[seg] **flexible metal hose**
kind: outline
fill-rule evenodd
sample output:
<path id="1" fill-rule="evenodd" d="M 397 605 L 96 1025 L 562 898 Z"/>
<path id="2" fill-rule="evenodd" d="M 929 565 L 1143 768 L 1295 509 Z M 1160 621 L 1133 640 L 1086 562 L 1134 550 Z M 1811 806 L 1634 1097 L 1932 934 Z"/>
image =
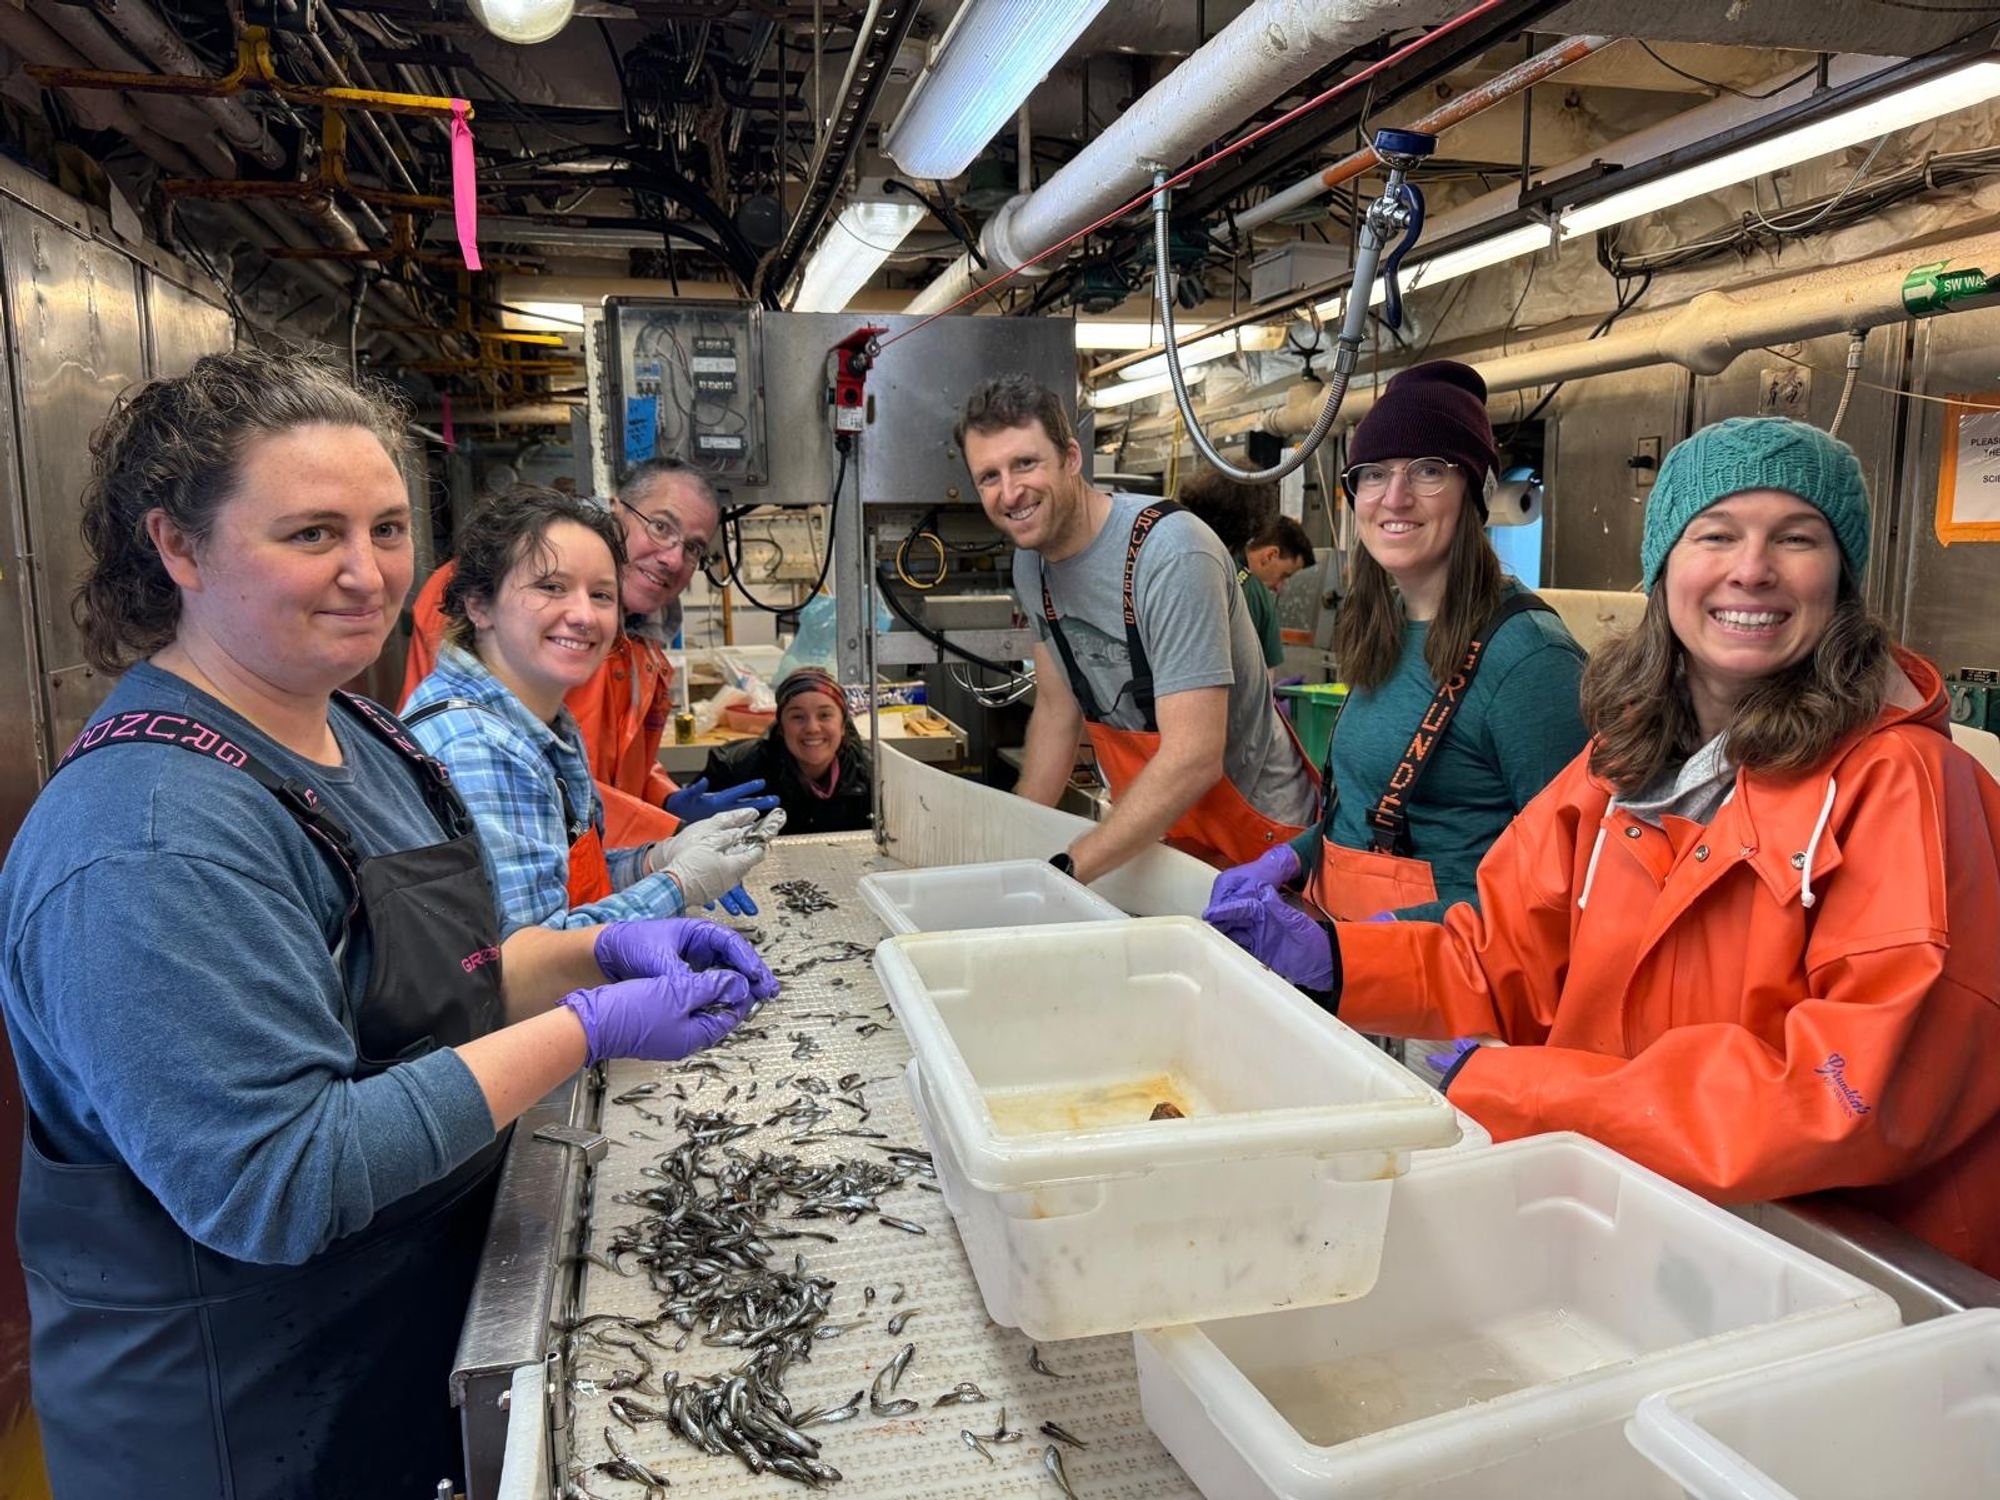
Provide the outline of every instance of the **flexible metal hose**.
<path id="1" fill-rule="evenodd" d="M 1261 484 L 1282 479 L 1304 465 L 1331 431 L 1345 397 L 1358 356 L 1383 240 L 1371 218 L 1363 221 L 1355 269 L 1348 293 L 1342 330 L 1337 339 L 1335 364 L 1318 418 L 1298 446 L 1275 466 L 1263 470 L 1242 468 L 1226 460 L 1207 438 L 1193 409 L 1181 364 L 1174 321 L 1174 294 L 1169 255 L 1168 194 L 1163 173 L 1157 176 L 1153 202 L 1157 299 L 1159 303 L 1163 346 L 1174 396 L 1193 443 L 1203 458 L 1220 472 L 1240 482 Z"/>
<path id="2" fill-rule="evenodd" d="M 1851 332 L 1847 355 L 1845 380 L 1836 411 L 1827 429 L 1829 435 L 1837 437 L 1850 405 L 1857 383 L 1866 343 L 1868 330 L 1856 329 Z"/>

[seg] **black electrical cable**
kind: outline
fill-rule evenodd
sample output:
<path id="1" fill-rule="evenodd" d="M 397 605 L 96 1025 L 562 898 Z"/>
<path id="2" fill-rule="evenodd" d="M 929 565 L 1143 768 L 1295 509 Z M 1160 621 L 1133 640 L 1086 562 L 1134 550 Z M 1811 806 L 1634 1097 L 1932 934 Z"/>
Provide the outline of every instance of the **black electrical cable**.
<path id="1" fill-rule="evenodd" d="M 1686 80 L 1747 100 L 1766 100 L 1786 91 L 1816 74 L 1818 70 L 1818 63 L 1763 92 L 1747 92 L 1728 84 L 1692 73 L 1670 62 L 1645 41 L 1635 37 L 1634 41 L 1660 66 Z"/>
<path id="2" fill-rule="evenodd" d="M 916 618 L 895 595 L 891 586 L 894 581 L 893 572 L 885 565 L 877 565 L 877 577 L 884 600 L 892 611 L 910 628 L 942 651 L 983 669 L 1003 676 L 1020 677 L 1020 668 L 1003 665 L 957 646 Z"/>
<path id="3" fill-rule="evenodd" d="M 1620 287 L 1615 307 L 1593 328 L 1586 341 L 1596 340 L 1606 334 L 1625 313 L 1631 310 L 1650 288 L 1653 278 L 1652 271 L 1644 271 Z M 1495 439 L 1503 447 L 1525 426 L 1537 419 L 1564 387 L 1567 381 L 1558 381 L 1549 388 L 1532 409 L 1512 423 Z"/>
<path id="4" fill-rule="evenodd" d="M 844 433 L 837 441 L 839 460 L 827 511 L 825 553 L 819 572 L 808 595 L 808 599 L 819 594 L 828 577 L 834 552 L 835 523 L 848 465 L 851 442 Z M 742 549 L 741 514 L 724 523 L 734 543 L 730 556 L 731 583 L 754 608 L 775 615 L 795 614 L 802 605 L 773 606 L 757 598 L 743 581 L 741 566 Z"/>

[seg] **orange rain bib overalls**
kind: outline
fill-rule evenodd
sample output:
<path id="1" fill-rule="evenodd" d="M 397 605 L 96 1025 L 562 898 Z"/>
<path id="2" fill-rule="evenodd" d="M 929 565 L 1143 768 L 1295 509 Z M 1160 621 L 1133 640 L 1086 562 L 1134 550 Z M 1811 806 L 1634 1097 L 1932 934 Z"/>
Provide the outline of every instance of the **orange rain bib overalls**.
<path id="1" fill-rule="evenodd" d="M 1072 692 L 1082 710 L 1101 773 L 1116 801 L 1156 755 L 1160 743 L 1150 665 L 1138 625 L 1133 589 L 1140 550 L 1155 526 L 1165 517 L 1183 510 L 1177 503 L 1164 501 L 1144 507 L 1134 518 L 1122 575 L 1123 620 L 1132 676 L 1128 688 L 1145 728 L 1123 729 L 1110 725 L 1065 636 L 1043 568 L 1042 607 L 1050 638 L 1062 662 Z M 1225 775 L 1170 827 L 1165 842 L 1221 868 L 1253 860 L 1275 844 L 1295 837 L 1303 829 L 1270 819 L 1256 810 Z M 1286 723 L 1296 753 L 1316 787 L 1319 777 Z"/>
<path id="2" fill-rule="evenodd" d="M 1335 814 L 1335 795 L 1330 789 L 1322 817 L 1320 859 L 1306 886 L 1306 899 L 1328 919 L 1357 921 L 1439 899 L 1430 864 L 1414 855 L 1409 833 L 1408 806 L 1476 675 L 1487 644 L 1510 617 L 1530 610 L 1554 611 L 1534 594 L 1522 593 L 1505 600 L 1483 626 L 1456 673 L 1437 691 L 1390 778 L 1389 785 L 1369 813 L 1370 847 L 1356 850 L 1334 842 L 1329 835 Z M 1329 740 L 1325 785 L 1333 787 L 1332 746 Z"/>

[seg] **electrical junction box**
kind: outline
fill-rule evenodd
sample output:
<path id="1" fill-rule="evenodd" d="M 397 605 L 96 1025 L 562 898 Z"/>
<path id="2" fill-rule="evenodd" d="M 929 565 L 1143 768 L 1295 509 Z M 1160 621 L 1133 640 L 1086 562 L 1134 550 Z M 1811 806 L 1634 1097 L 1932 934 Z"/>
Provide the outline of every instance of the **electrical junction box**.
<path id="1" fill-rule="evenodd" d="M 1302 290 L 1346 273 L 1350 269 L 1347 247 L 1303 240 L 1287 244 L 1261 254 L 1252 261 L 1250 275 L 1251 301 L 1258 303 Z"/>
<path id="2" fill-rule="evenodd" d="M 733 304 L 610 298 L 603 309 L 601 395 L 593 391 L 592 409 L 602 415 L 606 464 L 613 479 L 638 464 L 657 457 L 676 457 L 704 474 L 723 491 L 763 485 L 769 478 L 763 384 L 761 309 Z"/>
<path id="3" fill-rule="evenodd" d="M 1966 668 L 1949 674 L 1946 679 L 1951 721 L 2000 734 L 2000 669 Z"/>

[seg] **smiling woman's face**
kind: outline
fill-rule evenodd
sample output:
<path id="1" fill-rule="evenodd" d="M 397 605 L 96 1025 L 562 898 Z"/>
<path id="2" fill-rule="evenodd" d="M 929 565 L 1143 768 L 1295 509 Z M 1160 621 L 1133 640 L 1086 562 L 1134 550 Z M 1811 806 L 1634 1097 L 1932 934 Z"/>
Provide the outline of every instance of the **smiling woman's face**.
<path id="1" fill-rule="evenodd" d="M 1689 686 L 1697 704 L 1733 705 L 1751 685 L 1796 663 L 1813 650 L 1827 630 L 1838 600 L 1841 554 L 1828 522 L 1814 506 L 1786 492 L 1759 489 L 1730 496 L 1696 515 L 1668 554 L 1663 577 L 1671 628 L 1686 652 Z"/>
<path id="2" fill-rule="evenodd" d="M 805 691 L 787 702 L 779 712 L 779 726 L 786 749 L 809 778 L 823 774 L 836 758 L 843 735 L 844 717 L 840 709 L 825 694 Z"/>

